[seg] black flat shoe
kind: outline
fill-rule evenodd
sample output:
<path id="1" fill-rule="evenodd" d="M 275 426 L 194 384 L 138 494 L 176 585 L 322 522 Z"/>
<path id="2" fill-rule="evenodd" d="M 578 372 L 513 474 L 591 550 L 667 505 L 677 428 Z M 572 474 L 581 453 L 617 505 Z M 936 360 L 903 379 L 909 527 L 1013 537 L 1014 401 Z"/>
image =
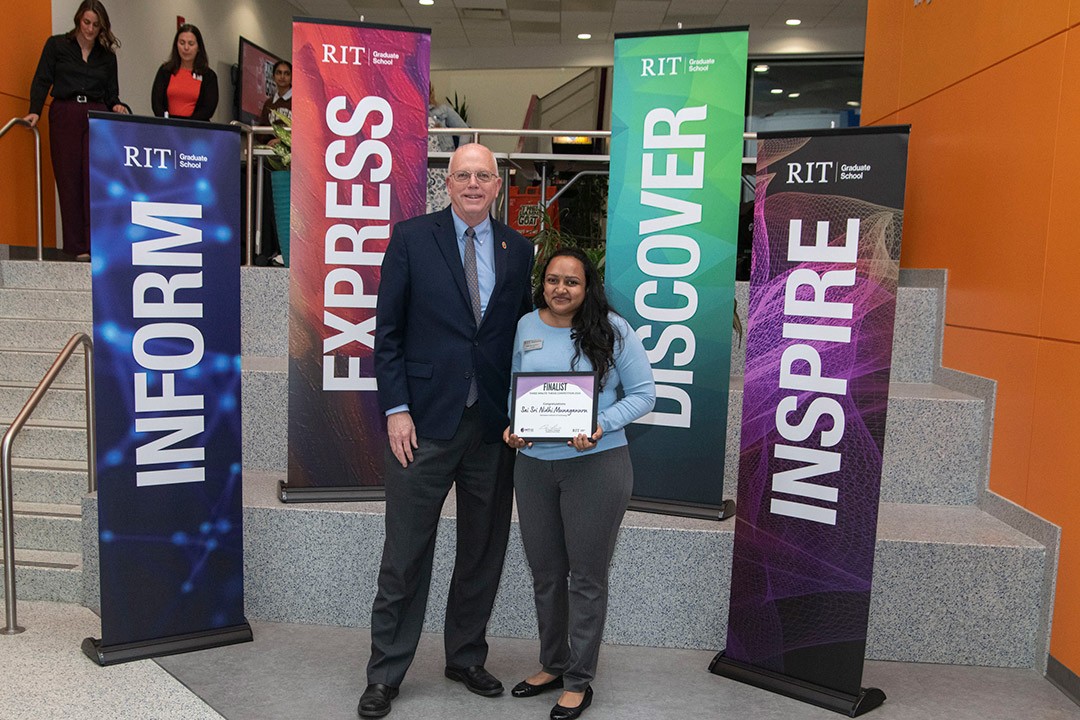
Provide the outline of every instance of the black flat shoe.
<path id="1" fill-rule="evenodd" d="M 492 675 L 480 664 L 466 668 L 456 668 L 446 665 L 445 672 L 445 677 L 465 684 L 468 690 L 476 694 L 486 697 L 494 697 L 502 694 L 504 689 L 502 683 Z"/>
<path id="2" fill-rule="evenodd" d="M 550 713 L 551 720 L 574 720 L 582 715 L 582 714 L 591 704 L 593 694 L 591 686 L 586 688 L 582 702 L 577 706 L 572 708 L 563 706 L 559 704 L 554 705 Z"/>
<path id="3" fill-rule="evenodd" d="M 512 696 L 518 698 L 525 698 L 535 696 L 552 689 L 559 689 L 563 688 L 563 680 L 562 676 L 558 676 L 544 684 L 534 685 L 524 680 L 515 685 L 511 692 Z"/>
<path id="4" fill-rule="evenodd" d="M 391 702 L 399 693 L 398 688 L 379 683 L 368 684 L 360 699 L 357 710 L 359 716 L 363 718 L 379 718 L 391 713 Z"/>

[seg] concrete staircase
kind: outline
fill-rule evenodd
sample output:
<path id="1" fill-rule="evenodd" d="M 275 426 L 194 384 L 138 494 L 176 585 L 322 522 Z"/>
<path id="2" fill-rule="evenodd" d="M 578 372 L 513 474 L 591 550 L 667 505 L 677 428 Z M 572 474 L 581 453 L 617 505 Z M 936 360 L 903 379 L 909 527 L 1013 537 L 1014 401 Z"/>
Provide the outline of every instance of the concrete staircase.
<path id="1" fill-rule="evenodd" d="M 987 490 L 989 443 L 993 417 L 994 383 L 940 367 L 946 280 L 942 271 L 903 271 L 899 298 L 867 656 L 880 659 L 1043 668 L 1057 559 L 1058 529 Z M 285 476 L 287 449 L 287 270 L 245 268 L 241 269 L 245 495 L 245 576 L 247 617 L 273 621 L 365 626 L 369 620 L 383 531 L 381 503 L 281 505 L 275 487 Z M 612 594 L 606 632 L 608 641 L 627 644 L 720 649 L 725 640 L 733 524 L 627 513 L 612 570 Z M 84 493 L 81 391 L 66 387 L 40 407 L 41 416 L 16 445 L 20 560 L 35 561 L 38 552 L 71 553 L 71 511 Z M 73 331 L 89 327 L 89 280 L 86 265 L 8 261 L 1 264 L 0 306 L 0 381 L 24 396 L 49 363 L 43 347 L 54 353 Z M 496 636 L 535 636 L 531 583 L 515 525 L 491 630 Z M 97 606 L 96 497 L 82 499 L 84 574 L 78 566 L 54 571 L 82 592 L 60 598 Z M 426 629 L 440 631 L 456 521 L 451 497 L 440 530 Z M 726 497 L 735 497 L 743 348 L 735 347 L 724 480 Z M 45 582 L 31 579 L 52 569 L 20 566 L 19 596 L 32 597 Z M 0 415 L 10 418 L 21 403 L 2 402 Z M 81 363 L 62 379 L 78 383 Z M 739 284 L 740 308 L 746 308 L 746 285 Z"/>
<path id="2" fill-rule="evenodd" d="M 82 602 L 82 499 L 87 490 L 84 370 L 82 354 L 73 357 L 26 424 L 13 445 L 13 492 L 15 503 L 16 586 L 18 598 Z M 91 331 L 91 306 L 89 266 L 70 263 L 47 263 L 4 261 L 0 268 L 0 428 L 5 431 L 72 334 Z"/>

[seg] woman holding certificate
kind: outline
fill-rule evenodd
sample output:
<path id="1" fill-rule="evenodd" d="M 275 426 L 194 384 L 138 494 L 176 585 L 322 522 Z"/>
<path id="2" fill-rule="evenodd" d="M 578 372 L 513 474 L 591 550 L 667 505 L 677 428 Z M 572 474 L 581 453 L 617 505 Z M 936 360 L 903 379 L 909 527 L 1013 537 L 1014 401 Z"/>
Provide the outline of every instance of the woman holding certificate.
<path id="1" fill-rule="evenodd" d="M 522 538 L 532 574 L 539 629 L 541 669 L 511 690 L 514 697 L 530 697 L 551 689 L 564 689 L 550 716 L 553 720 L 577 719 L 592 702 L 591 682 L 595 675 L 607 608 L 608 570 L 620 526 L 633 488 L 633 475 L 624 428 L 651 410 L 656 400 L 650 364 L 642 344 L 627 321 L 610 310 L 597 271 L 584 252 L 565 247 L 549 257 L 534 299 L 538 309 L 518 321 L 511 369 L 516 373 L 542 373 L 557 378 L 560 373 L 594 371 L 598 390 L 596 427 L 591 436 L 581 432 L 568 441 L 528 442 L 508 427 L 503 436 L 508 445 L 520 450 L 515 466 L 514 481 Z"/>

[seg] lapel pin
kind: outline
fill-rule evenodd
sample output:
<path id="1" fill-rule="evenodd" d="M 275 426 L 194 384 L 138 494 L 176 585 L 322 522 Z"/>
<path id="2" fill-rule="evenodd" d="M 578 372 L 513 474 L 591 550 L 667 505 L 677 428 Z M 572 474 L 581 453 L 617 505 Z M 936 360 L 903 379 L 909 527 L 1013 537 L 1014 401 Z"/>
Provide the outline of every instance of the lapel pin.
<path id="1" fill-rule="evenodd" d="M 505 241 L 504 240 L 501 244 L 503 250 L 504 248 L 504 251 L 507 247 L 507 245 Z"/>

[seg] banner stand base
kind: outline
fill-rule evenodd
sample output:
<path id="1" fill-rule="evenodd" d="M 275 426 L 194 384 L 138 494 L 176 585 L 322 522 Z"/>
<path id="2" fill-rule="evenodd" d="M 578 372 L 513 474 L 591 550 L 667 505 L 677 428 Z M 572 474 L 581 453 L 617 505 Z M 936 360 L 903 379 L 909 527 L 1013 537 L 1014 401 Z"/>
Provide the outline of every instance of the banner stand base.
<path id="1" fill-rule="evenodd" d="M 385 490 L 383 486 L 348 486 L 326 487 L 292 487 L 283 481 L 279 481 L 279 498 L 282 503 L 345 502 L 380 502 L 385 501 Z"/>
<path id="2" fill-rule="evenodd" d="M 685 517 L 699 519 L 723 521 L 735 515 L 735 500 L 722 500 L 722 505 L 712 505 L 672 500 L 665 500 L 633 496 L 630 501 L 627 510 Z"/>
<path id="3" fill-rule="evenodd" d="M 249 623 L 245 624 L 201 632 L 143 641 L 104 646 L 102 641 L 94 638 L 85 638 L 81 645 L 82 652 L 101 667 L 121 663 L 225 646 L 254 640 Z"/>
<path id="4" fill-rule="evenodd" d="M 725 658 L 722 650 L 714 658 L 709 666 L 710 672 L 766 690 L 780 694 L 854 718 L 878 707 L 885 701 L 886 695 L 878 688 L 861 688 L 858 695 L 851 695 Z"/>

